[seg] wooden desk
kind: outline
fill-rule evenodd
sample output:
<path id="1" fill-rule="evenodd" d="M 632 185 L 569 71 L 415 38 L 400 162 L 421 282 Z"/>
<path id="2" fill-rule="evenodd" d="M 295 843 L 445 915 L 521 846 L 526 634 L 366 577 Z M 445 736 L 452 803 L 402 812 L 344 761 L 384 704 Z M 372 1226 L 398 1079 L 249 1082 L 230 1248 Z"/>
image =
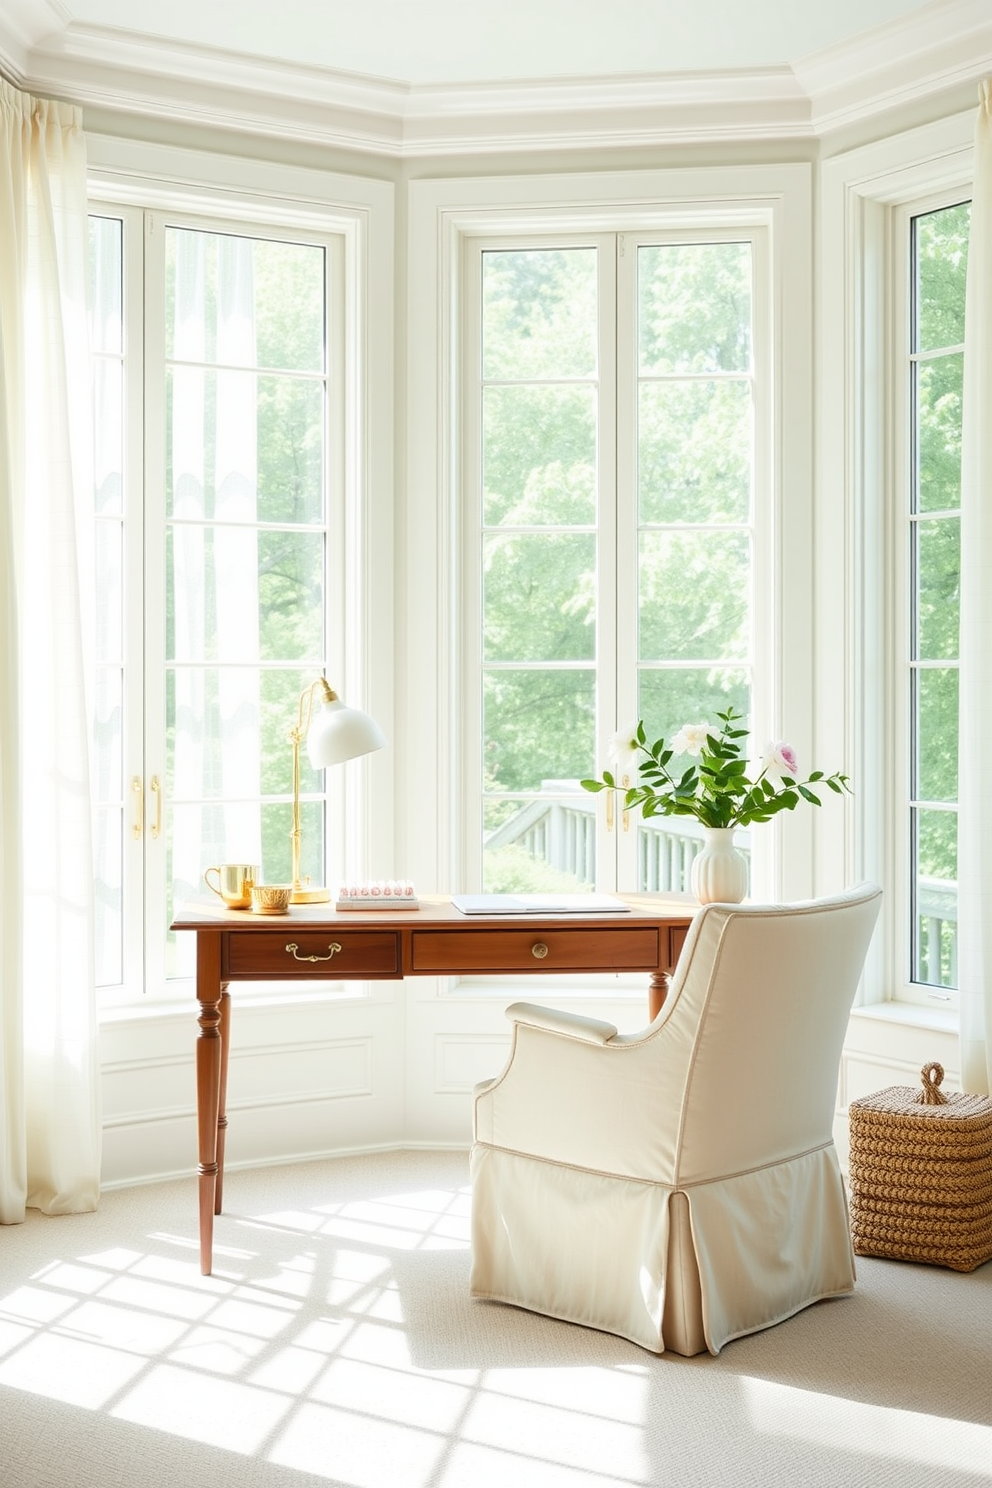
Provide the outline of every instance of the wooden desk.
<path id="1" fill-rule="evenodd" d="M 665 1000 L 668 972 L 673 969 L 697 904 L 687 895 L 622 895 L 631 913 L 464 916 L 445 898 L 421 898 L 419 910 L 333 912 L 328 905 L 294 905 L 285 916 L 264 916 L 221 908 L 214 902 L 195 901 L 176 917 L 171 929 L 195 932 L 199 1033 L 196 1046 L 200 1256 L 203 1275 L 212 1272 L 213 1215 L 221 1212 L 226 1128 L 226 1093 L 230 1032 L 230 981 L 399 979 L 413 975 L 439 976 L 544 973 L 645 972 L 650 974 L 649 1017 L 653 1018 Z"/>

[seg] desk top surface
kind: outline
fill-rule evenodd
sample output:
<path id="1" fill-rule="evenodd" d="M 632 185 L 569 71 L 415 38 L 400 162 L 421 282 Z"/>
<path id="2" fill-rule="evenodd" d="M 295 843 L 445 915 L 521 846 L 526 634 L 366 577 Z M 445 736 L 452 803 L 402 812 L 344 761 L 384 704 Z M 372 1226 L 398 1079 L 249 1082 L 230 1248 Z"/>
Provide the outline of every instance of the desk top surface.
<path id="1" fill-rule="evenodd" d="M 301 928 L 330 927 L 394 927 L 442 929 L 514 928 L 552 925 L 561 929 L 568 925 L 624 928 L 634 922 L 652 921 L 687 926 L 700 906 L 689 893 L 617 895 L 628 907 L 628 911 L 573 912 L 530 912 L 522 914 L 465 914 L 453 905 L 449 896 L 421 895 L 416 909 L 358 910 L 336 911 L 330 903 L 292 905 L 286 914 L 275 915 L 225 908 L 215 896 L 194 899 L 181 907 L 170 926 L 174 930 L 263 930 L 297 923 Z"/>

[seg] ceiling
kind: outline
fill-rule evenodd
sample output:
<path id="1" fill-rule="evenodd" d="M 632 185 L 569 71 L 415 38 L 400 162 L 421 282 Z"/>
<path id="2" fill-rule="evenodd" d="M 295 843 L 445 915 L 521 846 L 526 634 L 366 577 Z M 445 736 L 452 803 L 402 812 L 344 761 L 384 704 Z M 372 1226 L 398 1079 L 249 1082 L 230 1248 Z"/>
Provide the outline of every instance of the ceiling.
<path id="1" fill-rule="evenodd" d="M 445 0 L 258 0 L 59 0 L 66 25 L 112 28 L 126 35 L 161 39 L 413 84 L 426 84 L 648 73 L 705 72 L 790 64 L 930 5 L 926 0 L 690 0 Z"/>

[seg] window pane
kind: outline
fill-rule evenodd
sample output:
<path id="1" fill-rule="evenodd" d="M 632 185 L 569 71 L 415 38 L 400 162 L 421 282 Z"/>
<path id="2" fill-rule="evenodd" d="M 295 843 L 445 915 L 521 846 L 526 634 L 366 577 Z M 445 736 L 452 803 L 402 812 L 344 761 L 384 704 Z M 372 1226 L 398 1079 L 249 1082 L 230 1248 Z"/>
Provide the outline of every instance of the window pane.
<path id="1" fill-rule="evenodd" d="M 914 523 L 914 534 L 917 547 L 915 567 L 917 586 L 917 658 L 924 660 L 955 660 L 959 650 L 960 524 L 958 518 L 938 518 Z"/>
<path id="2" fill-rule="evenodd" d="M 262 842 L 261 859 L 264 878 L 267 882 L 283 883 L 292 882 L 292 802 L 264 804 L 261 811 L 261 828 Z M 300 809 L 301 831 L 300 867 L 301 881 L 309 880 L 315 885 L 324 884 L 324 802 L 302 800 Z"/>
<path id="3" fill-rule="evenodd" d="M 639 363 L 641 373 L 749 372 L 751 360 L 751 249 L 748 243 L 709 243 L 641 247 L 638 251 L 639 329 Z"/>
<path id="4" fill-rule="evenodd" d="M 954 354 L 916 364 L 917 490 L 917 511 L 953 510 L 960 506 L 962 389 L 963 385 L 963 354 Z"/>
<path id="5" fill-rule="evenodd" d="M 95 681 L 94 749 L 92 762 L 93 790 L 96 801 L 102 804 L 110 802 L 121 803 L 123 798 L 123 669 L 119 666 L 97 666 Z"/>
<path id="6" fill-rule="evenodd" d="M 488 526 L 508 522 L 518 525 L 589 525 L 596 520 L 596 390 L 593 386 L 520 385 L 485 387 L 483 395 L 484 520 Z"/>
<path id="7" fill-rule="evenodd" d="M 93 376 L 93 447 L 95 496 L 94 509 L 101 516 L 120 516 L 123 512 L 123 366 L 120 358 L 94 357 L 92 362 Z"/>
<path id="8" fill-rule="evenodd" d="M 642 382 L 639 395 L 638 454 L 638 483 L 641 521 L 648 522 L 746 522 L 750 513 L 752 437 L 751 383 L 745 380 L 701 381 Z"/>
<path id="9" fill-rule="evenodd" d="M 316 524 L 322 520 L 324 479 L 324 384 L 322 380 L 257 375 L 250 372 L 214 372 L 190 365 L 169 368 L 166 382 L 168 453 L 166 476 L 167 512 L 179 518 Z"/>
<path id="10" fill-rule="evenodd" d="M 921 809 L 914 812 L 914 830 L 917 873 L 914 888 L 915 909 L 914 922 L 914 980 L 930 985 L 952 987 L 957 986 L 957 812 Z"/>
<path id="11" fill-rule="evenodd" d="M 586 248 L 491 251 L 482 253 L 481 519 L 482 805 L 482 878 L 487 891 L 578 888 L 592 882 L 595 803 L 578 788 L 578 779 L 593 768 L 595 679 L 592 667 L 508 667 L 503 663 L 594 663 L 597 649 L 598 321 L 597 249 Z M 508 798 L 506 792 L 540 792 L 543 799 Z"/>
<path id="12" fill-rule="evenodd" d="M 258 673 L 261 765 L 261 788 L 263 796 L 292 795 L 292 747 L 289 734 L 299 720 L 301 695 L 310 688 L 316 676 L 312 669 L 265 668 Z M 301 794 L 321 794 L 325 787 L 325 773 L 311 768 L 305 744 L 300 750 L 299 775 Z"/>
<path id="13" fill-rule="evenodd" d="M 98 518 L 93 528 L 96 581 L 95 602 L 95 657 L 98 662 L 121 661 L 124 653 L 123 636 L 123 529 L 120 520 L 112 519 L 108 521 Z"/>
<path id="14" fill-rule="evenodd" d="M 322 533 L 283 532 L 261 532 L 258 537 L 258 606 L 259 654 L 264 659 L 276 661 L 311 658 L 315 660 L 323 655 L 324 583 L 324 537 Z"/>
<path id="15" fill-rule="evenodd" d="M 928 668 L 916 670 L 916 798 L 921 801 L 952 802 L 957 800 L 958 672 L 956 668 Z"/>
<path id="16" fill-rule="evenodd" d="M 110 353 L 119 357 L 124 350 L 122 309 L 123 301 L 122 274 L 123 252 L 123 225 L 120 219 L 92 216 L 89 220 L 89 262 L 88 309 L 90 346 L 93 353 Z"/>
<path id="17" fill-rule="evenodd" d="M 279 661 L 313 658 L 316 671 L 323 647 L 323 606 L 324 534 L 258 530 L 251 527 L 201 527 L 182 524 L 168 530 L 166 559 L 171 604 L 167 618 L 167 656 L 179 662 L 213 660 L 252 662 L 261 659 Z"/>
<path id="18" fill-rule="evenodd" d="M 970 203 L 965 203 L 912 218 L 911 470 L 912 480 L 908 496 L 912 565 L 908 660 L 912 718 L 909 819 L 912 861 L 909 866 L 912 979 L 933 986 L 956 986 L 958 726 L 960 583 L 960 521 L 956 516 L 928 515 L 955 511 L 960 507 L 963 352 Z M 935 812 L 918 802 L 946 802 L 952 809 Z"/>
<path id="19" fill-rule="evenodd" d="M 522 380 L 594 376 L 598 365 L 596 312 L 597 268 L 595 248 L 489 251 L 483 254 L 483 376 L 488 379 Z"/>
<path id="20" fill-rule="evenodd" d="M 286 669 L 224 668 L 206 667 L 193 670 L 180 667 L 167 671 L 168 716 L 176 720 L 168 738 L 168 770 L 180 797 L 265 796 L 292 795 L 292 746 L 289 734 L 298 721 L 300 695 L 313 682 L 313 673 Z M 303 795 L 323 792 L 323 773 L 312 770 L 304 747 L 300 752 L 300 788 Z"/>
<path id="21" fill-rule="evenodd" d="M 282 376 L 257 378 L 258 417 L 257 426 L 258 517 L 260 521 L 286 524 L 319 523 L 323 520 L 325 479 L 324 472 L 324 426 L 325 386 L 323 381 Z"/>
<path id="22" fill-rule="evenodd" d="M 484 676 L 484 762 L 486 790 L 515 792 L 541 790 L 543 781 L 589 777 L 594 765 L 594 716 L 595 674 L 590 670 L 544 670 L 536 669 L 487 671 Z"/>
<path id="23" fill-rule="evenodd" d="M 748 674 L 742 669 L 642 669 L 640 676 L 639 714 L 644 720 L 647 733 L 652 741 L 660 737 L 668 739 L 686 723 L 710 723 L 718 727 L 717 715 L 732 706 L 747 719 L 750 711 Z"/>
<path id="24" fill-rule="evenodd" d="M 970 202 L 959 205 L 919 216 L 914 219 L 916 271 L 915 351 L 927 351 L 964 344 L 964 310 L 970 216 Z"/>
<path id="25" fill-rule="evenodd" d="M 166 233 L 166 355 L 169 360 L 324 373 L 325 253 L 320 246 L 254 240 L 237 236 L 171 228 Z"/>
<path id="26" fill-rule="evenodd" d="M 651 738 L 669 738 L 686 723 L 718 724 L 717 714 L 732 705 L 747 716 L 750 690 L 752 587 L 752 497 L 754 477 L 754 399 L 751 336 L 752 264 L 750 243 L 708 243 L 642 247 L 638 255 L 639 325 L 638 454 L 638 617 L 639 713 Z M 641 891 L 688 890 L 689 868 L 703 840 L 693 820 L 660 819 L 637 825 L 636 884 Z M 690 668 L 671 664 L 685 662 L 710 663 Z"/>
<path id="27" fill-rule="evenodd" d="M 491 535 L 484 539 L 484 653 L 487 660 L 594 660 L 595 651 L 595 580 L 596 542 L 593 534 L 545 533 L 539 534 Z"/>
<path id="28" fill-rule="evenodd" d="M 676 532 L 643 532 L 640 542 L 640 637 L 639 652 L 640 660 L 747 660 L 749 645 L 750 542 L 746 532 Z"/>
<path id="29" fill-rule="evenodd" d="M 576 892 L 592 888 L 595 881 L 596 805 L 592 797 L 579 791 L 573 795 L 532 799 L 508 797 L 484 802 L 483 891 L 495 893 L 548 892 Z"/>

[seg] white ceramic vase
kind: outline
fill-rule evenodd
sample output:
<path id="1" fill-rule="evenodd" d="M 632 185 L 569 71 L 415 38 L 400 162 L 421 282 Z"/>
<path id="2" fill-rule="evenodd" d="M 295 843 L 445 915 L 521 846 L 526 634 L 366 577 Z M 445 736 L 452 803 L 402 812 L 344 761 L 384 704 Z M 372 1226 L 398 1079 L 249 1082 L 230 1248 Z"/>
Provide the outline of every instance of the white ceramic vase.
<path id="1" fill-rule="evenodd" d="M 734 828 L 703 828 L 704 845 L 691 864 L 690 883 L 691 890 L 701 904 L 714 903 L 740 903 L 748 891 L 748 867 L 746 861 L 734 844 Z"/>

